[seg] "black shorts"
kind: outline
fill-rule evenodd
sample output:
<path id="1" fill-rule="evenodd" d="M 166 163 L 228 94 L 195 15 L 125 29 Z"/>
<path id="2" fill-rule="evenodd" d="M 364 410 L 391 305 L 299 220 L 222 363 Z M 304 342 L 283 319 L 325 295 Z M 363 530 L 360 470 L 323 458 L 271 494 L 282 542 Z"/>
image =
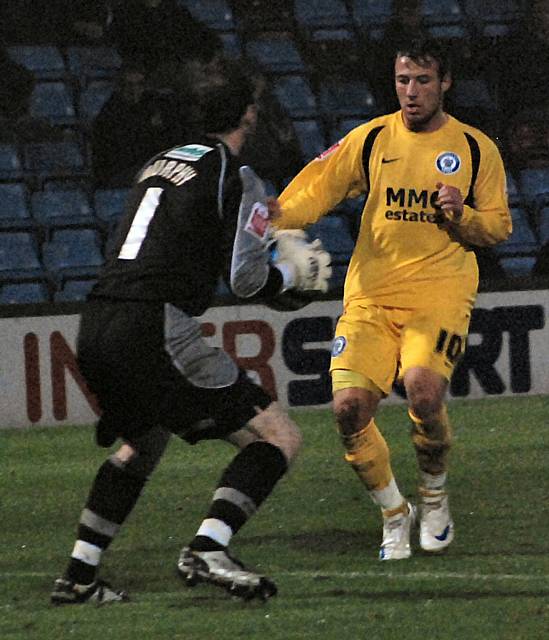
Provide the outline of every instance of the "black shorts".
<path id="1" fill-rule="evenodd" d="M 197 334 L 199 324 L 169 304 L 98 300 L 89 301 L 82 315 L 77 342 L 77 354 L 79 367 L 90 389 L 97 397 L 102 413 L 98 426 L 99 437 L 107 447 L 118 437 L 136 437 L 158 424 L 192 443 L 205 438 L 221 438 L 240 429 L 261 410 L 268 407 L 273 399 L 229 359 L 227 354 L 211 347 Z M 176 329 L 181 317 L 186 330 L 170 341 L 168 334 L 173 334 L 174 316 Z"/>

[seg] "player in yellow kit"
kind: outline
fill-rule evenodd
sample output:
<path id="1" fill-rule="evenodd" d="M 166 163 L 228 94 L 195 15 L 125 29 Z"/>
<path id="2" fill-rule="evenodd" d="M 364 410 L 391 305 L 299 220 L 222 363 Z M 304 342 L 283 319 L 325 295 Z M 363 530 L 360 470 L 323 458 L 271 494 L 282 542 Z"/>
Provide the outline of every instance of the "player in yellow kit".
<path id="1" fill-rule="evenodd" d="M 395 84 L 401 110 L 361 125 L 305 167 L 270 206 L 278 229 L 302 228 L 312 224 L 346 198 L 367 194 L 359 234 L 346 279 L 344 291 L 344 311 L 337 325 L 331 360 L 334 414 L 346 453 L 345 457 L 383 512 L 383 535 L 380 554 L 382 561 L 410 557 L 410 530 L 416 520 L 416 509 L 401 494 L 392 472 L 388 447 L 374 420 L 379 401 L 390 393 L 395 376 L 405 385 L 419 470 L 420 545 L 425 551 L 440 552 L 453 540 L 454 530 L 446 493 L 447 456 L 451 443 L 451 430 L 444 399 L 455 363 L 463 352 L 478 284 L 478 269 L 472 246 L 491 246 L 506 239 L 511 231 L 502 160 L 495 144 L 482 132 L 453 118 L 443 110 L 443 99 L 452 82 L 446 54 L 438 42 L 424 39 L 397 53 L 395 60 Z"/>

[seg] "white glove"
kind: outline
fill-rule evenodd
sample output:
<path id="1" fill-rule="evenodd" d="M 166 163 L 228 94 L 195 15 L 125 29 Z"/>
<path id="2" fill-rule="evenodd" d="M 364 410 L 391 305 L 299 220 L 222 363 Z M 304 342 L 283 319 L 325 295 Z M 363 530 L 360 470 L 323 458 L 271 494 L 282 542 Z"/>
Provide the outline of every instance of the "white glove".
<path id="1" fill-rule="evenodd" d="M 306 233 L 301 230 L 282 230 L 274 232 L 274 239 L 276 243 L 274 265 L 282 272 L 284 281 L 284 290 L 292 288 L 302 291 L 315 291 L 328 292 L 328 281 L 332 272 L 330 254 L 324 250 L 322 243 L 319 238 L 309 243 Z"/>

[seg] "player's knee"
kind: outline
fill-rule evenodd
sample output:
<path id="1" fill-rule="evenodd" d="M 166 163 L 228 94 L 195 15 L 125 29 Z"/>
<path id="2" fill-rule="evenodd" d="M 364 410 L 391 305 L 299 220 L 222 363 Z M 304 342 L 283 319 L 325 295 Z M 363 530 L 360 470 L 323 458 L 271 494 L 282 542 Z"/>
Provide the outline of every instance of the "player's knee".
<path id="1" fill-rule="evenodd" d="M 302 444 L 302 435 L 298 426 L 280 406 L 274 401 L 269 407 L 256 416 L 249 424 L 253 427 L 253 431 L 258 437 L 258 438 L 275 446 L 281 450 L 289 464 L 293 461 L 301 448 Z"/>
<path id="2" fill-rule="evenodd" d="M 362 423 L 361 418 L 360 401 L 356 398 L 349 397 L 334 403 L 334 415 L 337 427 L 342 436 L 350 436 L 356 433 L 361 429 Z"/>
<path id="3" fill-rule="evenodd" d="M 428 423 L 432 422 L 441 411 L 444 403 L 444 395 L 446 384 L 442 379 L 431 379 L 427 376 L 417 376 L 405 381 L 406 391 L 410 410 L 421 422 Z"/>

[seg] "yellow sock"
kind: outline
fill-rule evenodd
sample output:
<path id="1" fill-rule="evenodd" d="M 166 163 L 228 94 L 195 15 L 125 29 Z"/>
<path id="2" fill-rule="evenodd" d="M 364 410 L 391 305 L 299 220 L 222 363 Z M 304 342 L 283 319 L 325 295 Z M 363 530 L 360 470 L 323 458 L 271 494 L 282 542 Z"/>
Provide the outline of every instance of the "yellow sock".
<path id="1" fill-rule="evenodd" d="M 422 421 L 410 410 L 408 412 L 413 424 L 411 435 L 416 452 L 419 467 L 422 471 L 435 476 L 446 472 L 448 464 L 448 453 L 451 445 L 452 437 L 452 431 L 445 405 L 440 412 L 431 423 L 426 423 Z"/>
<path id="2" fill-rule="evenodd" d="M 385 440 L 372 419 L 367 426 L 357 433 L 350 436 L 343 436 L 343 443 L 346 449 L 345 459 L 349 462 L 353 469 L 369 491 L 380 490 L 386 488 L 393 478 L 388 447 Z"/>

